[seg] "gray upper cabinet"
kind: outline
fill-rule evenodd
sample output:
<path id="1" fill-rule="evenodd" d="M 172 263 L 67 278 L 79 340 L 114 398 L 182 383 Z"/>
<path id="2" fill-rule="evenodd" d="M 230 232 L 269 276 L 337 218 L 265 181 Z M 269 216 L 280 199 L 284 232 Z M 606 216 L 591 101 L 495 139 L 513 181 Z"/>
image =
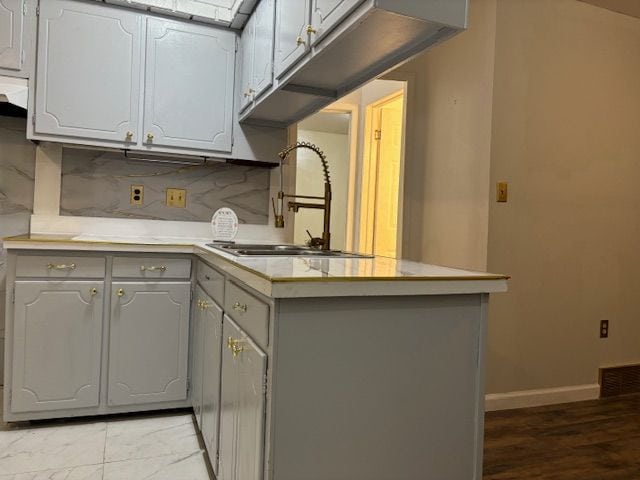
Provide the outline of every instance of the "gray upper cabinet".
<path id="1" fill-rule="evenodd" d="M 112 285 L 109 361 L 108 405 L 113 406 L 186 400 L 187 394 L 189 327 L 190 282 L 120 282 Z"/>
<path id="2" fill-rule="evenodd" d="M 21 70 L 22 66 L 23 50 L 23 38 L 25 19 L 24 9 L 25 5 L 24 0 L 0 0 L 0 69 Z"/>
<path id="3" fill-rule="evenodd" d="M 241 35 L 239 52 L 241 56 L 240 67 L 240 76 L 239 80 L 240 84 L 240 111 L 244 110 L 251 102 L 253 97 L 253 72 L 256 17 L 254 13 L 247 23 Z"/>
<path id="4" fill-rule="evenodd" d="M 312 31 L 311 38 L 312 46 L 318 42 L 335 26 L 340 22 L 354 9 L 364 0 L 312 0 L 311 23 Z"/>
<path id="5" fill-rule="evenodd" d="M 35 109 L 35 132 L 60 136 L 87 138 L 116 142 L 124 147 L 138 140 L 138 112 L 140 84 L 142 19 L 138 13 L 119 8 L 107 7 L 96 2 L 87 3 L 67 0 L 51 0 L 41 3 L 39 25 L 38 68 Z"/>
<path id="6" fill-rule="evenodd" d="M 275 0 L 262 0 L 249 20 L 242 34 L 241 41 L 241 62 L 242 74 L 241 79 L 240 100 L 241 110 L 263 94 L 273 83 L 273 56 L 275 25 Z"/>
<path id="7" fill-rule="evenodd" d="M 206 151 L 230 152 L 232 145 L 234 72 L 236 43 L 236 35 L 233 31 L 181 22 L 174 22 L 158 18 L 149 18 L 147 27 L 144 126 L 143 144 Z"/>
<path id="8" fill-rule="evenodd" d="M 13 341 L 13 355 L 11 412 L 33 412 L 92 407 L 97 407 L 99 399 L 102 328 L 103 282 L 93 281 L 16 281 L 15 286 L 15 307 Z"/>
<path id="9" fill-rule="evenodd" d="M 261 480 L 263 475 L 265 403 L 265 381 L 267 357 L 229 317 L 225 315 L 223 335 L 227 343 L 222 355 L 222 375 L 219 480 Z"/>
<path id="10" fill-rule="evenodd" d="M 297 62 L 309 52 L 309 34 L 307 30 L 309 26 L 310 6 L 311 0 L 278 0 L 276 7 L 275 66 L 275 74 L 277 78 L 281 77 Z"/>
<path id="11" fill-rule="evenodd" d="M 256 9 L 254 14 L 255 20 L 255 41 L 253 67 L 253 94 L 254 98 L 260 97 L 273 83 L 273 58 L 275 27 L 275 0 L 261 0 Z"/>

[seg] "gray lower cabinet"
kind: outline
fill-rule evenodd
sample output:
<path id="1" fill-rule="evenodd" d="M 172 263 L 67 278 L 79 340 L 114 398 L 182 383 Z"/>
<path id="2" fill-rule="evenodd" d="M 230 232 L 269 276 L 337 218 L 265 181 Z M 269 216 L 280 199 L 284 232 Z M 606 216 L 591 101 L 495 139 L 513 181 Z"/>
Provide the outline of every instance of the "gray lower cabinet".
<path id="1" fill-rule="evenodd" d="M 19 71 L 22 67 L 25 16 L 24 9 L 25 4 L 23 0 L 0 0 L 0 69 L 6 69 Z"/>
<path id="2" fill-rule="evenodd" d="M 202 334 L 204 343 L 203 354 L 202 383 L 202 419 L 201 430 L 204 442 L 215 474 L 219 474 L 217 458 L 219 449 L 220 397 L 221 367 L 222 341 L 223 315 L 222 309 L 209 297 L 205 295 L 202 306 Z"/>
<path id="3" fill-rule="evenodd" d="M 192 340 L 191 344 L 192 352 L 191 383 L 192 387 L 191 392 L 191 399 L 195 417 L 198 426 L 202 431 L 202 412 L 203 396 L 202 389 L 203 367 L 203 351 L 204 347 L 203 328 L 204 314 L 201 305 L 206 296 L 203 290 L 198 286 L 195 291 L 195 305 L 192 311 Z"/>
<path id="4" fill-rule="evenodd" d="M 190 282 L 113 282 L 112 287 L 109 353 L 109 373 L 108 402 L 109 406 L 140 404 L 185 400 L 187 395 L 189 330 L 190 296 Z"/>
<path id="5" fill-rule="evenodd" d="M 219 480 L 262 480 L 264 470 L 265 388 L 267 356 L 230 317 L 225 315 L 223 333 L 225 344 L 222 355 L 222 376 L 221 399 Z"/>
<path id="6" fill-rule="evenodd" d="M 102 327 L 102 311 L 104 283 L 100 281 L 15 281 L 15 290 L 13 337 L 13 360 L 11 398 L 11 412 L 32 412 L 91 407 L 96 407 L 99 403 Z"/>

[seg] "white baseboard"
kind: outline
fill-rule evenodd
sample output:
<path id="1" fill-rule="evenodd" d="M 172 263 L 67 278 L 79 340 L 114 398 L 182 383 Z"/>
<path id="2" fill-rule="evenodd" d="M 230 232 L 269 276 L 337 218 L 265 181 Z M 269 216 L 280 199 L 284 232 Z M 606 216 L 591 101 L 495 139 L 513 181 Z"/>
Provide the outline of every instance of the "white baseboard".
<path id="1" fill-rule="evenodd" d="M 520 391 L 496 394 L 487 394 L 485 397 L 485 411 L 493 411 L 532 407 L 581 401 L 597 399 L 600 393 L 600 385 L 596 384 L 589 384 L 587 385 L 582 385 L 544 389 Z"/>

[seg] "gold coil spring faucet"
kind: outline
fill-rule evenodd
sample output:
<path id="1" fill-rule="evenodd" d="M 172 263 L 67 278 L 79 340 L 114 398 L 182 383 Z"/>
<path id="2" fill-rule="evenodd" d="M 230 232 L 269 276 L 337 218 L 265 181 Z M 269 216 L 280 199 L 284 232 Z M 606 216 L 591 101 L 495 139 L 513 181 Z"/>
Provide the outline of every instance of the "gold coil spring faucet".
<path id="1" fill-rule="evenodd" d="M 319 209 L 323 210 L 323 233 L 321 238 L 315 238 L 309 234 L 311 238 L 308 244 L 312 247 L 324 250 L 330 250 L 330 227 L 331 205 L 332 194 L 328 163 L 325 154 L 315 145 L 308 142 L 298 142 L 289 146 L 279 153 L 280 160 L 281 188 L 278 194 L 278 207 L 272 199 L 272 202 L 274 211 L 276 228 L 284 228 L 284 198 L 291 198 L 295 200 L 288 202 L 288 210 L 297 213 L 300 208 L 315 209 Z M 282 190 L 282 164 L 287 158 L 291 152 L 300 148 L 309 149 L 318 155 L 322 164 L 324 179 L 324 196 L 291 195 L 285 194 Z M 323 203 L 298 202 L 297 199 L 312 200 L 323 200 Z"/>

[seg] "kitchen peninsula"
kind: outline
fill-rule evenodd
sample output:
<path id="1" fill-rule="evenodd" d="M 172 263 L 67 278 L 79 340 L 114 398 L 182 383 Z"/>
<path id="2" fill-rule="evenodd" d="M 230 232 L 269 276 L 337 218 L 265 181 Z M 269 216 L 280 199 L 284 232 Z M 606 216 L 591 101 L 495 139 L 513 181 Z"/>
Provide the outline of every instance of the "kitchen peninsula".
<path id="1" fill-rule="evenodd" d="M 480 479 L 482 461 L 484 344 L 489 293 L 506 291 L 507 277 L 384 258 L 237 257 L 211 248 L 202 242 L 82 241 L 60 237 L 27 236 L 5 239 L 8 261 L 4 410 L 7 421 L 103 414 L 182 407 L 193 408 L 217 478 L 281 480 L 342 479 Z"/>

